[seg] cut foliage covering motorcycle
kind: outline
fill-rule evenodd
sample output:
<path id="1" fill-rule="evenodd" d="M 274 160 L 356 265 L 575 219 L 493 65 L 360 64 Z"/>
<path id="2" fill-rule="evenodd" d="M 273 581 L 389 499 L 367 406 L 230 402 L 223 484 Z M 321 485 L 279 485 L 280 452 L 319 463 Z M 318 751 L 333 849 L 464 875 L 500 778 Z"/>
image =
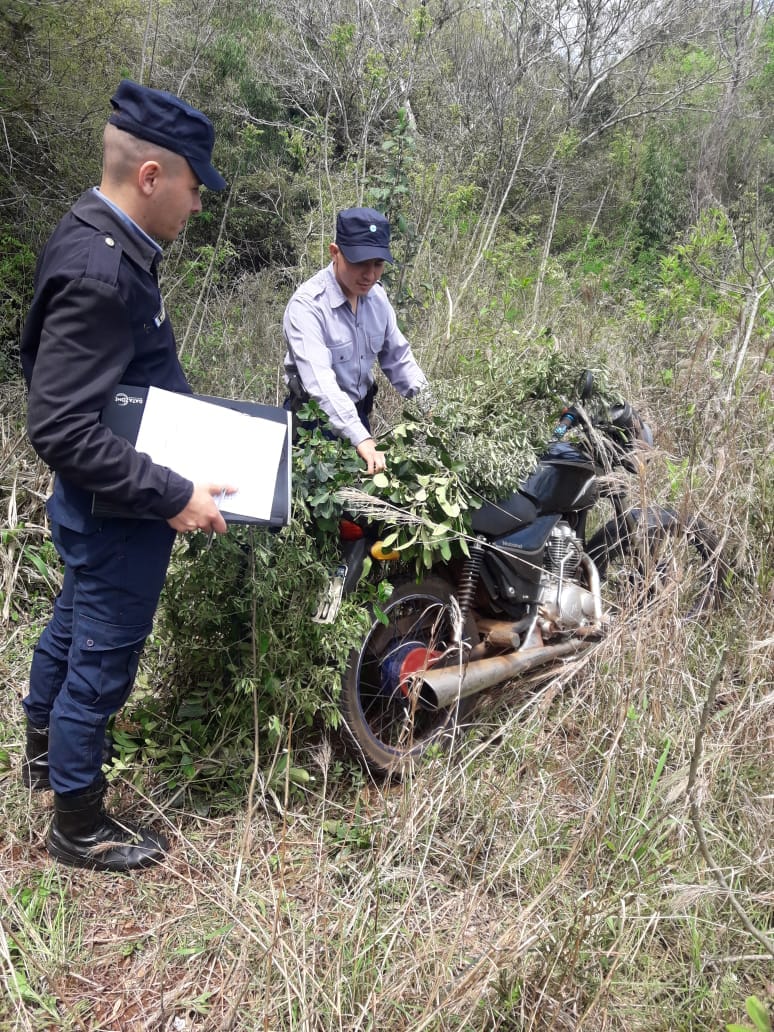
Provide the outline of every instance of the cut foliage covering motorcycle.
<path id="1" fill-rule="evenodd" d="M 595 394 L 593 375 L 584 373 L 577 403 L 565 410 L 535 468 L 511 495 L 470 510 L 468 533 L 450 536 L 448 523 L 430 530 L 439 546 L 421 551 L 423 575 L 386 576 L 394 585 L 388 601 L 373 606 L 372 622 L 360 644 L 352 650 L 343 677 L 339 704 L 346 738 L 354 754 L 373 774 L 401 776 L 433 745 L 451 738 L 479 693 L 537 670 L 548 674 L 603 639 L 614 623 L 653 605 L 669 606 L 675 619 L 693 621 L 714 605 L 721 579 L 717 542 L 699 519 L 661 506 L 634 506 L 630 489 L 639 480 L 642 458 L 654 444 L 650 429 L 628 402 L 606 403 Z M 351 518 L 341 520 L 341 562 L 318 611 L 317 622 L 334 620 L 341 597 L 351 592 L 363 576 L 384 576 L 385 566 L 400 555 L 402 511 L 356 491 L 343 492 Z M 445 513 L 459 516 L 459 503 L 442 496 Z"/>

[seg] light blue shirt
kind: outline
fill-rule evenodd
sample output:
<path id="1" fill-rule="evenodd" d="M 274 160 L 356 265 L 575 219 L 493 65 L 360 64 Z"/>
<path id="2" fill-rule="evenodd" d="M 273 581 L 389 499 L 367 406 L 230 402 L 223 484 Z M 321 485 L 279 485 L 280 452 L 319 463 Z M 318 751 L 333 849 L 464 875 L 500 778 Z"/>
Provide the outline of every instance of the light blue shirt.
<path id="1" fill-rule="evenodd" d="M 402 396 L 411 397 L 427 386 L 427 380 L 413 356 L 410 345 L 398 328 L 395 313 L 382 286 L 377 282 L 365 296 L 359 298 L 355 315 L 336 278 L 331 264 L 297 288 L 284 311 L 283 328 L 288 348 L 284 361 L 286 377 L 295 370 L 308 394 L 325 412 L 334 431 L 356 446 L 371 435 L 358 417 L 355 404 L 364 398 L 374 382 L 374 366 L 377 361 L 390 382 Z"/>
<path id="2" fill-rule="evenodd" d="M 108 206 L 128 226 L 156 249 L 160 256 L 163 253 L 161 246 L 154 240 L 126 213 L 102 193 L 98 187 L 93 187 L 92 190 L 95 196 Z"/>

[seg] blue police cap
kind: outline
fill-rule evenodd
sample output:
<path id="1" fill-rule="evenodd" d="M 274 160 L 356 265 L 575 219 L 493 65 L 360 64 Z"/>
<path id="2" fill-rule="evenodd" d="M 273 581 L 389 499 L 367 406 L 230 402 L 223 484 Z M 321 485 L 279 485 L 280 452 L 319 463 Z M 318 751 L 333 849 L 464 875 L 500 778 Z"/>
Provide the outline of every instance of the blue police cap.
<path id="1" fill-rule="evenodd" d="M 349 262 L 358 262 L 376 258 L 393 263 L 394 259 L 389 249 L 390 235 L 390 226 L 384 215 L 371 208 L 357 207 L 340 211 L 337 217 L 335 242 Z"/>
<path id="2" fill-rule="evenodd" d="M 145 87 L 129 79 L 122 79 L 111 100 L 114 111 L 107 121 L 120 129 L 185 157 L 200 182 L 213 191 L 225 189 L 226 182 L 210 161 L 215 137 L 213 125 L 204 114 L 170 93 Z"/>

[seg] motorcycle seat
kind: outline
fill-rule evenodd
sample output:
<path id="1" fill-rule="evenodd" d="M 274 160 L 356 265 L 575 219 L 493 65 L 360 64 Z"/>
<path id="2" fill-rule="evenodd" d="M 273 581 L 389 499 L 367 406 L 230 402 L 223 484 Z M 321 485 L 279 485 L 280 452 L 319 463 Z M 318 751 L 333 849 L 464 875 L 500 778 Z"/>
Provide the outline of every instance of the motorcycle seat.
<path id="1" fill-rule="evenodd" d="M 478 509 L 472 512 L 472 529 L 477 534 L 481 534 L 491 537 L 500 537 L 513 532 L 520 527 L 533 522 L 537 516 L 537 509 L 531 500 L 521 493 L 517 492 L 509 497 L 495 503 L 486 502 Z"/>

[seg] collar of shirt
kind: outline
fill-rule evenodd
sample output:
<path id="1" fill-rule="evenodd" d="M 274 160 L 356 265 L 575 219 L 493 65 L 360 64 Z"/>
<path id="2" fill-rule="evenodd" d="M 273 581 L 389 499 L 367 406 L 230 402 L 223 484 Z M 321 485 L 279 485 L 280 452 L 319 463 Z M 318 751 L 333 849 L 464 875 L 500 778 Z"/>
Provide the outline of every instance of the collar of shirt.
<path id="1" fill-rule="evenodd" d="M 161 246 L 143 230 L 132 218 L 113 202 L 106 197 L 97 187 L 93 187 L 93 193 L 115 213 L 127 226 L 155 249 L 159 256 L 163 254 Z"/>
<path id="2" fill-rule="evenodd" d="M 351 314 L 352 310 L 351 304 L 344 293 L 335 275 L 333 261 L 325 269 L 326 279 L 325 288 L 329 303 L 332 308 L 337 308 L 346 305 Z M 367 304 L 370 293 L 358 298 L 358 309 L 363 303 Z"/>
<path id="3" fill-rule="evenodd" d="M 132 222 L 114 205 L 109 203 L 95 189 L 89 188 L 76 200 L 71 209 L 72 216 L 108 238 L 113 238 L 121 247 L 128 258 L 151 276 L 157 277 L 158 264 L 163 256 L 159 246 L 144 233 L 137 232 Z"/>

